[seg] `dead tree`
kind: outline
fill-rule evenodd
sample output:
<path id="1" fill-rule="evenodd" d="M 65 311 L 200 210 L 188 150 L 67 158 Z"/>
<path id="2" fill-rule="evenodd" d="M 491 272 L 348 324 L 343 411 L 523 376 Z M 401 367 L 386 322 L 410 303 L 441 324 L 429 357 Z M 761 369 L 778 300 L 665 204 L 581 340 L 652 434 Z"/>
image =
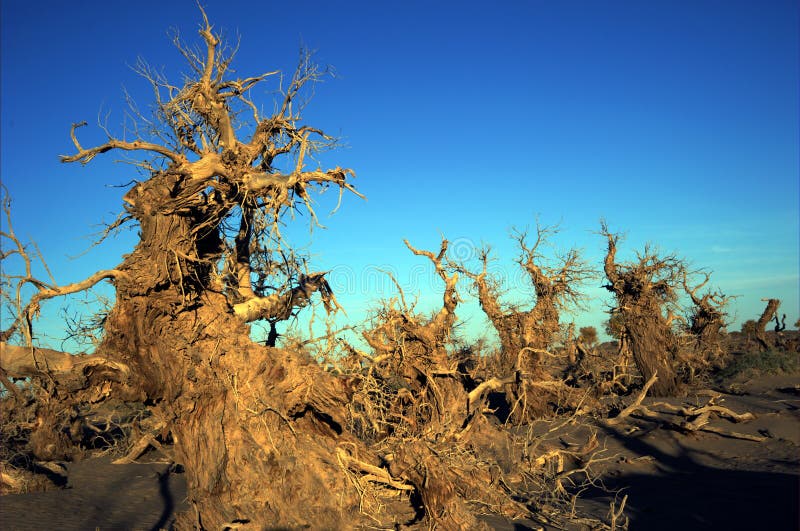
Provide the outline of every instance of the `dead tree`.
<path id="1" fill-rule="evenodd" d="M 527 394 L 554 395 L 555 382 L 524 382 L 519 370 L 506 374 L 487 374 L 481 360 L 452 348 L 450 340 L 456 321 L 458 271 L 446 262 L 448 242 L 444 239 L 438 253 L 417 249 L 405 242 L 414 254 L 428 258 L 445 285 L 441 308 L 429 315 L 416 313 L 397 282 L 398 296 L 382 305 L 363 336 L 373 352 L 363 352 L 351 346 L 349 375 L 361 381 L 350 404 L 351 430 L 381 449 L 381 459 L 389 464 L 386 471 L 376 470 L 380 476 L 405 480 L 405 488 L 413 488 L 420 496 L 428 528 L 473 529 L 481 525 L 469 507 L 475 506 L 510 516 L 526 513 L 519 502 L 529 496 L 512 481 L 504 479 L 510 463 L 497 448 L 519 448 L 524 456 L 540 443 L 517 435 L 525 431 L 505 429 L 504 425 L 487 419 L 491 415 L 502 421 L 517 410 L 522 417 L 529 406 Z M 563 459 L 558 450 L 553 450 L 526 463 L 524 459 L 514 461 L 511 470 L 526 472 L 525 490 L 538 483 L 545 493 L 563 492 L 561 474 L 551 483 L 542 482 L 542 466 L 550 459 Z M 365 489 L 362 498 L 371 507 L 374 499 L 371 489 Z M 511 401 L 499 403 L 505 395 Z M 501 482 L 504 488 L 493 487 Z"/>
<path id="2" fill-rule="evenodd" d="M 766 306 L 755 326 L 755 336 L 762 351 L 766 351 L 772 348 L 772 347 L 767 340 L 766 333 L 766 327 L 773 318 L 773 316 L 777 316 L 777 311 L 781 303 L 780 299 L 761 299 L 767 302 Z"/>
<path id="3" fill-rule="evenodd" d="M 483 452 L 509 436 L 490 424 L 483 418 L 483 400 L 486 393 L 514 380 L 513 376 L 506 378 L 495 378 L 489 383 L 474 381 L 465 359 L 448 348 L 456 319 L 458 272 L 449 269 L 445 261 L 449 241 L 443 240 L 438 253 L 418 249 L 404 241 L 411 253 L 429 259 L 445 286 L 440 309 L 427 316 L 418 314 L 407 302 L 402 289 L 393 277 L 399 296 L 384 303 L 363 336 L 373 353 L 366 353 L 350 346 L 356 363 L 349 373 L 363 383 L 357 388 L 350 405 L 350 422 L 354 433 L 383 449 L 384 455 L 390 455 L 388 470 L 392 477 L 405 480 L 422 495 L 422 507 L 430 527 L 468 529 L 480 525 L 469 509 L 466 500 L 486 506 L 494 506 L 509 515 L 520 514 L 520 508 L 505 491 L 488 488 L 487 464 L 494 462 Z"/>
<path id="4" fill-rule="evenodd" d="M 601 225 L 601 233 L 607 240 L 607 253 L 603 264 L 608 283 L 605 287 L 616 296 L 616 307 L 612 312 L 622 327 L 636 366 L 646 382 L 656 373 L 657 379 L 651 390 L 655 396 L 668 396 L 678 391 L 678 380 L 676 372 L 676 357 L 678 350 L 678 343 L 670 324 L 670 317 L 675 314 L 670 308 L 676 301 L 676 288 L 683 274 L 683 262 L 674 256 L 659 256 L 648 247 L 631 263 L 616 263 L 616 254 L 620 235 L 611 233 L 604 221 Z"/>
<path id="5" fill-rule="evenodd" d="M 498 281 L 488 275 L 489 247 L 485 248 L 480 255 L 482 270 L 478 273 L 471 272 L 463 263 L 454 265 L 473 281 L 481 307 L 498 333 L 501 345 L 499 355 L 491 358 L 488 364 L 489 374 L 517 375 L 500 387 L 504 392 L 504 401 L 510 405 L 510 410 L 503 420 L 514 423 L 527 422 L 551 413 L 555 408 L 575 406 L 576 400 L 572 388 L 567 388 L 563 381 L 553 379 L 542 364 L 543 357 L 551 355 L 549 350 L 560 330 L 559 315 L 564 308 L 581 303 L 580 284 L 593 274 L 576 249 L 571 249 L 554 263 L 546 263 L 541 250 L 551 235 L 557 232 L 558 228 L 537 226 L 535 243 L 527 245 L 527 233 L 515 231 L 513 236 L 522 251 L 517 262 L 527 275 L 535 291 L 535 304 L 526 311 L 514 305 L 505 305 L 500 302 L 501 290 Z M 564 359 L 558 372 L 568 368 L 569 360 Z"/>
<path id="6" fill-rule="evenodd" d="M 462 264 L 458 265 L 460 270 L 473 281 L 481 307 L 498 333 L 501 344 L 500 368 L 503 372 L 520 369 L 541 377 L 540 361 L 543 353 L 547 351 L 560 329 L 559 317 L 564 308 L 579 303 L 581 298 L 580 285 L 594 273 L 583 260 L 578 250 L 571 249 L 553 264 L 546 263 L 542 251 L 547 239 L 558 231 L 558 227 L 537 226 L 535 242 L 531 245 L 527 244 L 527 232 L 514 232 L 513 236 L 522 251 L 517 262 L 526 273 L 535 291 L 535 303 L 529 310 L 523 310 L 515 306 L 504 306 L 500 301 L 500 285 L 488 275 L 488 263 L 490 259 L 490 248 L 485 248 L 480 255 L 482 270 L 478 273 L 472 272 Z"/>
<path id="7" fill-rule="evenodd" d="M 410 353 L 413 357 L 417 352 L 436 353 L 429 363 L 438 364 L 442 363 L 442 356 L 446 357 L 445 347 L 449 340 L 456 318 L 455 309 L 459 301 L 456 286 L 458 279 L 458 272 L 448 273 L 444 261 L 449 242 L 443 239 L 439 253 L 435 254 L 429 251 L 416 249 L 405 239 L 405 244 L 414 255 L 427 257 L 433 264 L 437 274 L 445 284 L 442 308 L 429 320 L 423 323 L 409 317 L 414 312 L 406 304 L 403 292 L 398 286 L 400 297 L 400 308 L 395 309 L 392 303 L 385 309 L 381 324 L 364 335 L 369 345 L 379 353 L 387 353 L 387 348 L 392 349 L 399 343 L 406 345 L 419 344 Z M 403 337 L 403 341 L 398 341 L 398 333 Z M 420 358 L 430 357 L 427 355 Z"/>
<path id="8" fill-rule="evenodd" d="M 683 286 L 693 305 L 689 312 L 687 323 L 687 331 L 694 341 L 694 347 L 705 363 L 711 363 L 722 354 L 721 337 L 723 330 L 726 325 L 725 320 L 726 315 L 724 310 L 729 298 L 719 291 L 710 291 L 698 297 L 698 293 L 710 280 L 710 273 L 703 272 L 704 280 L 699 284 L 691 288 L 688 282 L 688 274 L 684 271 Z"/>
<path id="9" fill-rule="evenodd" d="M 104 396 L 146 402 L 176 440 L 176 457 L 186 467 L 193 512 L 180 518 L 181 527 L 221 528 L 244 520 L 256 525 L 305 526 L 320 522 L 349 521 L 357 511 L 358 493 L 336 459 L 335 445 L 352 438 L 342 432 L 351 389 L 313 363 L 293 353 L 254 344 L 249 337 L 249 322 L 285 320 L 319 293 L 330 310 L 337 306 L 323 273 L 304 270 L 302 262 L 280 259 L 291 254 L 280 237 L 281 222 L 294 211 L 304 210 L 316 221 L 311 199 L 314 190 L 330 188 L 357 193 L 351 184 L 352 170 L 309 168 L 314 152 L 332 146 L 334 139 L 301 121 L 304 91 L 324 74 L 305 52 L 287 84 L 276 71 L 238 79 L 229 68 L 232 59 L 206 19 L 200 30 L 202 48 L 197 50 L 178 44 L 193 73 L 182 86 L 173 85 L 158 72 L 139 63 L 139 72 L 151 83 L 156 97 L 154 117 L 142 117 L 142 127 L 93 147 L 83 147 L 76 134 L 82 122 L 70 129 L 76 153 L 62 156 L 62 162 L 87 164 L 105 152 L 122 151 L 140 157 L 136 164 L 150 175 L 131 188 L 123 198 L 126 214 L 139 225 L 140 241 L 118 266 L 66 287 L 25 278 L 37 290 L 2 334 L 3 341 L 28 331 L 42 301 L 82 290 L 108 279 L 116 289 L 116 304 L 105 320 L 103 339 L 88 363 L 69 363 L 70 353 L 47 353 L 47 366 L 37 349 L 3 349 L 2 366 L 10 376 L 24 357 L 42 372 L 78 372 L 79 382 L 63 399 L 77 401 Z M 282 95 L 273 114 L 264 117 L 251 97 L 252 89 L 273 80 Z"/>

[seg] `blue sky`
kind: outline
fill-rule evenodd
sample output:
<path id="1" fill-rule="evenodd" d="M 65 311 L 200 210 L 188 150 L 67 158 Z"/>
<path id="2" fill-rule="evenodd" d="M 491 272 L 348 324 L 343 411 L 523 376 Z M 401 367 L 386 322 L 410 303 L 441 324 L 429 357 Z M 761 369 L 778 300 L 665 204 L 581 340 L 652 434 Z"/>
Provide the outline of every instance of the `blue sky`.
<path id="1" fill-rule="evenodd" d="M 466 253 L 485 242 L 495 247 L 495 271 L 507 278 L 517 300 L 531 292 L 512 262 L 517 253 L 507 233 L 514 226 L 561 223 L 563 230 L 554 241 L 557 248 L 579 247 L 599 266 L 605 243 L 595 232 L 601 217 L 627 236 L 620 258 L 650 242 L 714 272 L 712 284 L 737 298 L 730 307 L 734 328 L 761 313 L 763 297 L 780 297 L 791 324 L 800 316 L 798 297 L 798 164 L 798 3 L 793 1 L 511 2 L 257 2 L 209 0 L 205 6 L 215 28 L 242 41 L 235 68 L 243 77 L 278 68 L 291 73 L 301 43 L 317 51 L 317 61 L 334 66 L 338 75 L 318 86 L 306 120 L 342 138 L 343 148 L 320 158 L 323 165 L 353 167 L 367 202 L 348 196 L 337 215 L 323 220 L 328 230 L 314 232 L 309 247 L 320 269 L 332 269 L 331 278 L 351 321 L 359 321 L 389 287 L 375 269 L 391 269 L 410 292 L 420 292 L 420 308 L 432 308 L 442 290 L 423 260 L 408 253 L 401 240 L 406 237 L 417 247 L 436 248 L 442 233 Z M 74 259 L 87 248 L 100 220 L 111 220 L 121 208 L 121 185 L 136 177 L 131 167 L 114 163 L 114 155 L 97 158 L 89 167 L 59 164 L 58 155 L 71 152 L 69 123 L 87 120 L 91 126 L 80 131 L 84 146 L 104 139 L 94 123 L 107 112 L 112 130 L 123 122 L 123 86 L 144 106 L 149 100 L 148 85 L 128 68 L 141 56 L 176 80 L 186 70 L 167 33 L 177 27 L 186 40 L 196 40 L 199 16 L 194 2 L 2 1 L 2 111 L 0 115 L 0 173 L 13 198 L 16 232 L 38 242 L 59 282 L 77 281 L 97 269 L 115 266 L 136 242 L 132 232 Z M 609 299 L 596 280 L 587 285 L 588 309 L 563 319 L 600 326 Z M 481 334 L 487 327 L 464 285 L 464 315 L 470 335 Z M 292 233 L 299 246 L 309 244 L 303 218 Z M 271 95 L 265 88 L 262 100 L 269 106 Z"/>

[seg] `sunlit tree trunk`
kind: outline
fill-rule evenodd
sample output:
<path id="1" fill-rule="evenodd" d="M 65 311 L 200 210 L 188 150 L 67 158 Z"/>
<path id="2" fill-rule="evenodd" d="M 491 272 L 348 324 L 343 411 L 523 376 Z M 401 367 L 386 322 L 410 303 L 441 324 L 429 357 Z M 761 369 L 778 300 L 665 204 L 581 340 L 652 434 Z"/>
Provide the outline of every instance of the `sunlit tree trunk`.
<path id="1" fill-rule="evenodd" d="M 678 379 L 676 371 L 676 357 L 678 345 L 674 334 L 665 315 L 665 306 L 674 299 L 674 286 L 683 272 L 682 262 L 671 256 L 658 257 L 647 249 L 632 264 L 619 264 L 615 263 L 618 236 L 610 233 L 604 223 L 601 232 L 607 238 L 608 250 L 605 258 L 604 271 L 609 282 L 606 288 L 616 296 L 616 312 L 637 368 L 645 382 L 657 373 L 657 379 L 651 388 L 651 394 L 658 396 L 668 396 L 678 393 Z"/>

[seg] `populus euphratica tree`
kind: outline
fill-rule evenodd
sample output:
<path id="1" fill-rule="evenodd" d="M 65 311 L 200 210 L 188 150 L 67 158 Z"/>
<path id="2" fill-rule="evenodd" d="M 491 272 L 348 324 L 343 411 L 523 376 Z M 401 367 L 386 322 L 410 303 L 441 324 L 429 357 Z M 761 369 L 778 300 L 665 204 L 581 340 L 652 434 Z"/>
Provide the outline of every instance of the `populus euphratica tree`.
<path id="1" fill-rule="evenodd" d="M 202 46 L 195 50 L 175 40 L 193 72 L 181 86 L 173 85 L 157 71 L 140 62 L 138 70 L 152 85 L 156 97 L 154 118 L 141 116 L 141 127 L 126 139 L 111 137 L 102 145 L 84 147 L 78 137 L 79 122 L 70 131 L 76 152 L 61 157 L 62 162 L 87 164 L 105 152 L 130 152 L 147 175 L 123 196 L 125 215 L 139 223 L 140 241 L 115 269 L 97 272 L 83 282 L 62 286 L 21 278 L 37 290 L 2 334 L 2 366 L 7 375 L 17 377 L 36 372 L 45 360 L 53 373 L 80 371 L 79 384 L 71 387 L 74 394 L 91 392 L 94 400 L 107 396 L 147 403 L 175 442 L 176 459 L 186 466 L 193 512 L 181 521 L 183 527 L 222 528 L 240 520 L 296 526 L 339 521 L 351 506 L 357 507 L 357 492 L 336 458 L 335 446 L 348 437 L 341 432 L 350 391 L 346 381 L 332 376 L 298 354 L 252 343 L 248 323 L 285 321 L 319 292 L 328 310 L 337 306 L 323 273 L 307 271 L 282 240 L 280 226 L 287 213 L 303 210 L 316 222 L 310 195 L 315 189 L 333 188 L 358 194 L 350 183 L 352 170 L 308 168 L 313 153 L 331 145 L 335 140 L 301 121 L 303 92 L 324 74 L 304 52 L 292 78 L 285 81 L 277 71 L 239 79 L 229 68 L 233 54 L 223 46 L 203 13 Z M 105 319 L 102 339 L 92 356 L 77 356 L 41 349 L 15 347 L 6 342 L 18 334 L 31 340 L 30 325 L 43 300 L 84 290 L 106 279 L 114 284 L 117 301 Z M 280 95 L 274 113 L 264 116 L 250 96 L 252 89 L 268 81 L 278 82 Z M 15 249 L 28 261 L 22 244 Z"/>
<path id="2" fill-rule="evenodd" d="M 651 389 L 655 396 L 668 396 L 677 392 L 679 384 L 676 368 L 679 345 L 671 324 L 676 315 L 677 287 L 684 276 L 685 267 L 683 261 L 672 255 L 660 256 L 648 247 L 631 262 L 621 264 L 616 261 L 617 245 L 621 236 L 610 232 L 603 220 L 600 233 L 607 241 L 607 252 L 604 261 L 604 270 L 608 283 L 604 286 L 616 297 L 616 306 L 612 312 L 632 354 L 637 368 L 646 382 L 655 375 L 657 379 Z"/>

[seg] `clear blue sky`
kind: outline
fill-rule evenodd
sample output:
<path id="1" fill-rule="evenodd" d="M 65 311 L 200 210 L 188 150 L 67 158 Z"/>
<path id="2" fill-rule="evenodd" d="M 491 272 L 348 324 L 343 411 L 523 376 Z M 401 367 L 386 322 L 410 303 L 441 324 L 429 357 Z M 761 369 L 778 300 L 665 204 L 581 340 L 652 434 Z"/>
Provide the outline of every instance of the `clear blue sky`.
<path id="1" fill-rule="evenodd" d="M 437 248 L 441 233 L 465 250 L 484 241 L 494 244 L 498 258 L 495 268 L 519 294 L 530 293 L 512 262 L 517 253 L 507 236 L 511 226 L 562 223 L 557 247 L 578 246 L 599 265 L 605 242 L 594 233 L 602 216 L 613 230 L 627 232 L 622 259 L 648 241 L 713 271 L 713 286 L 738 297 L 731 306 L 733 329 L 762 311 L 761 297 L 780 297 L 791 324 L 798 318 L 798 1 L 786 1 L 416 2 L 256 2 L 208 0 L 206 9 L 215 28 L 242 41 L 235 68 L 243 77 L 278 68 L 291 72 L 300 43 L 318 51 L 317 61 L 334 66 L 338 75 L 318 87 L 306 121 L 342 137 L 346 147 L 324 156 L 323 163 L 355 168 L 366 202 L 348 196 L 338 214 L 325 220 L 327 231 L 315 231 L 309 248 L 321 269 L 332 269 L 331 281 L 354 322 L 388 290 L 376 267 L 392 269 L 410 292 L 421 292 L 421 307 L 431 307 L 441 290 L 424 261 L 408 253 L 401 240 L 408 237 L 417 247 Z M 122 207 L 120 185 L 137 176 L 131 167 L 114 163 L 115 155 L 99 156 L 89 167 L 59 164 L 58 155 L 71 152 L 69 124 L 86 119 L 91 126 L 81 130 L 84 146 L 104 139 L 93 123 L 109 110 L 112 130 L 123 122 L 123 85 L 145 106 L 149 87 L 128 68 L 141 56 L 176 80 L 186 69 L 168 37 L 168 28 L 178 27 L 186 40 L 196 40 L 199 14 L 193 1 L 2 1 L 2 53 L 1 174 L 13 198 L 16 232 L 39 242 L 59 282 L 77 281 L 98 268 L 114 267 L 135 243 L 133 232 L 75 259 L 68 259 L 86 249 L 100 220 L 111 220 Z M 600 326 L 608 299 L 597 280 L 589 285 L 590 309 L 563 320 Z M 472 301 L 463 310 L 471 335 L 486 328 Z M 304 226 L 295 232 L 298 243 L 308 239 Z"/>

